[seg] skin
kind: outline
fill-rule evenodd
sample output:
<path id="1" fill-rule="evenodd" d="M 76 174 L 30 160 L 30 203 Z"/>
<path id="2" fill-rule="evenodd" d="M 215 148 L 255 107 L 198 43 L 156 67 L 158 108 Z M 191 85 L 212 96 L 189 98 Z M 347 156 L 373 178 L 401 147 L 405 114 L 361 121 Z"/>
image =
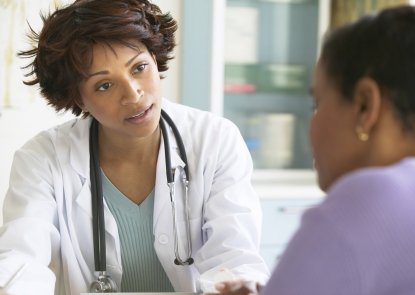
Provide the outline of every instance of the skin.
<path id="1" fill-rule="evenodd" d="M 259 293 L 263 287 L 261 284 L 250 281 L 238 280 L 234 280 L 236 281 L 223 282 L 216 285 L 215 284 L 216 289 L 221 293 L 219 294 L 228 295 L 252 295 L 259 294 Z M 215 295 L 212 293 L 208 295 Z"/>
<path id="2" fill-rule="evenodd" d="M 99 44 L 93 47 L 93 61 L 89 71 L 89 77 L 79 84 L 78 88 L 82 101 L 79 105 L 83 110 L 90 113 L 99 122 L 98 135 L 98 144 L 100 163 L 104 172 L 109 179 L 124 195 L 137 204 L 141 203 L 153 189 L 155 185 L 156 166 L 160 142 L 159 120 L 161 111 L 162 91 L 161 83 L 155 59 L 141 42 L 134 42 L 138 45 L 139 50 L 116 44 L 111 44 L 114 52 L 107 46 Z M 146 111 L 142 117 L 134 119 L 131 118 L 142 113 Z"/>
<path id="3" fill-rule="evenodd" d="M 365 160 L 363 154 L 364 144 L 358 139 L 355 129 L 359 123 L 355 115 L 355 105 L 352 103 L 343 99 L 340 93 L 336 88 L 334 84 L 329 82 L 321 62 L 318 62 L 315 69 L 313 84 L 311 89 L 311 93 L 313 98 L 314 113 L 310 121 L 309 138 L 313 153 L 314 167 L 318 175 L 318 182 L 321 189 L 325 191 L 334 181 L 347 171 L 355 169 L 361 162 Z"/>
<path id="4" fill-rule="evenodd" d="M 415 156 L 415 132 L 404 132 L 395 110 L 381 92 L 378 84 L 370 78 L 366 77 L 361 78 L 356 84 L 351 102 L 346 100 L 339 91 L 337 85 L 327 75 L 323 62 L 319 60 L 315 68 L 314 79 L 311 91 L 313 98 L 315 110 L 310 122 L 309 137 L 313 152 L 314 165 L 318 175 L 318 182 L 321 189 L 326 192 L 334 182 L 347 173 L 360 168 L 390 165 L 410 156 Z M 229 295 L 244 295 L 259 294 L 262 286 L 256 283 L 238 280 L 230 282 L 224 282 L 216 285 L 216 289 L 222 294 Z M 356 129 L 359 125 L 369 137 L 367 141 L 360 140 Z"/>

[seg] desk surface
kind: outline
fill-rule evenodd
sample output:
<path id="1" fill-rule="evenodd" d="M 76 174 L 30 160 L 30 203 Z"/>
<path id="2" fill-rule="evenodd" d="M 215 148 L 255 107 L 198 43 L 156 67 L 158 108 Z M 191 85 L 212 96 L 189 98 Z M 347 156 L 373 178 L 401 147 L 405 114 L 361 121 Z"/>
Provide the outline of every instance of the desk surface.
<path id="1" fill-rule="evenodd" d="M 202 293 L 184 292 L 158 292 L 153 293 L 149 292 L 143 292 L 141 293 L 106 293 L 104 294 L 113 295 L 121 294 L 128 295 L 138 295 L 136 294 L 145 295 L 174 295 L 195 295 L 200 294 Z M 85 295 L 94 294 L 98 294 L 96 293 L 82 293 L 79 295 Z"/>

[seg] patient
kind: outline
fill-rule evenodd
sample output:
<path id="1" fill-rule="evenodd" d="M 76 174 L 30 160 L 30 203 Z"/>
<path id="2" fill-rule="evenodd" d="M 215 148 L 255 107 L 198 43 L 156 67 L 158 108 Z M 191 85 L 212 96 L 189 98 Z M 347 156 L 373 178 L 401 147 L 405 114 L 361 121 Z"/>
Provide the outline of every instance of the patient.
<path id="1" fill-rule="evenodd" d="M 315 113 L 311 120 L 309 134 L 320 187 L 327 193 L 327 198 L 321 205 L 306 212 L 303 217 L 301 226 L 287 248 L 268 283 L 261 291 L 261 295 L 278 294 L 316 294 L 320 295 L 347 294 L 415 294 L 415 7 L 406 6 L 385 10 L 375 15 L 369 15 L 356 22 L 333 31 L 325 40 L 320 58 L 316 66 L 311 90 L 315 106 Z M 246 282 L 221 283 L 215 287 L 226 294 L 240 294 L 257 293 L 257 289 Z"/>

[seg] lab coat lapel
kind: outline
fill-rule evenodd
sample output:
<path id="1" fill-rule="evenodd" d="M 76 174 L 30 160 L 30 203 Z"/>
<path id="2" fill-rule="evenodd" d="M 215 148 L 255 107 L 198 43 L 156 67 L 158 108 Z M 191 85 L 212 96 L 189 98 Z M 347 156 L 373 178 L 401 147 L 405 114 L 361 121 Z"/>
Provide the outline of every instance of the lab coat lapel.
<path id="1" fill-rule="evenodd" d="M 78 223 L 78 226 L 85 226 L 85 222 L 89 228 L 87 238 L 90 240 L 86 242 L 92 245 L 92 201 L 90 177 L 89 133 L 89 128 L 91 123 L 91 119 L 87 119 L 85 120 L 78 120 L 69 133 L 70 149 L 70 162 L 73 168 L 78 175 L 77 177 L 83 178 L 83 186 L 76 198 L 76 203 L 79 207 L 79 210 L 83 210 L 87 217 L 83 219 L 78 216 L 78 220 L 73 221 Z M 120 243 L 117 225 L 115 219 L 111 213 L 104 199 L 104 211 L 105 229 L 108 234 L 106 239 L 107 265 L 108 271 L 116 282 L 120 285 L 122 276 L 121 265 L 121 256 Z M 90 252 L 94 249 L 91 247 Z"/>
<path id="2" fill-rule="evenodd" d="M 77 120 L 77 121 L 69 133 L 70 149 L 70 162 L 75 171 L 82 177 L 84 178 L 84 184 L 79 194 L 76 198 L 76 202 L 92 220 L 92 204 L 90 176 L 89 134 L 89 129 L 91 122 L 91 118 Z M 116 222 L 104 200 L 104 211 L 106 232 L 113 236 L 116 242 L 116 246 L 118 249 L 118 232 Z"/>
<path id="3" fill-rule="evenodd" d="M 90 179 L 88 178 L 84 184 L 83 188 L 79 194 L 76 198 L 76 202 L 82 209 L 91 219 L 92 223 L 92 199 L 91 192 L 90 187 L 91 189 Z M 108 233 L 115 239 L 117 245 L 116 246 L 118 249 L 118 231 L 116 222 L 112 214 L 109 209 L 107 204 L 104 198 L 104 212 L 105 228 Z"/>
<path id="4" fill-rule="evenodd" d="M 121 284 L 122 272 L 121 251 L 120 242 L 118 234 L 118 230 L 116 222 L 107 205 L 104 198 L 104 216 L 106 235 L 106 266 L 108 272 L 119 286 Z M 87 243 L 91 245 L 88 251 L 89 253 L 83 255 L 88 256 L 93 255 L 93 242 L 92 219 L 92 211 L 90 183 L 90 179 L 88 177 L 80 193 L 76 198 L 76 202 L 79 206 L 89 217 L 83 218 L 77 217 L 79 218 L 75 221 L 79 226 L 86 227 L 91 228 L 83 238 L 88 240 L 77 240 L 81 243 Z M 89 274 L 89 272 L 85 270 L 85 274 Z M 92 281 L 90 277 L 88 281 Z"/>

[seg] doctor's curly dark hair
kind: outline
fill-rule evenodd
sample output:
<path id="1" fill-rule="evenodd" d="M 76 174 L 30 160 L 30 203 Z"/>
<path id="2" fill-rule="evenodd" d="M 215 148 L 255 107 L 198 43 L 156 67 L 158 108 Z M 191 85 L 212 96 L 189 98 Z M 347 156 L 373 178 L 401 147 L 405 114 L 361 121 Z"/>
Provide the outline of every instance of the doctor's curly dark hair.
<path id="1" fill-rule="evenodd" d="M 89 68 L 92 63 L 92 48 L 97 44 L 103 44 L 112 48 L 110 43 L 121 44 L 138 50 L 137 46 L 132 40 L 140 41 L 146 46 L 148 51 L 155 56 L 159 73 L 168 70 L 167 62 L 173 58 L 171 54 L 176 45 L 174 34 L 177 29 L 177 23 L 169 13 L 163 14 L 159 7 L 146 0 L 77 0 L 72 4 L 45 15 L 41 13 L 43 27 L 39 35 L 31 28 L 29 38 L 35 45 L 33 49 L 19 52 L 18 57 L 35 59 L 23 69 L 31 69 L 24 77 L 32 77 L 31 81 L 23 81 L 27 85 L 34 85 L 39 83 L 41 95 L 46 98 L 48 104 L 54 107 L 56 111 L 66 111 L 71 110 L 74 115 L 79 116 L 83 110 L 77 105 L 82 102 L 78 90 L 78 83 L 87 77 Z"/>

